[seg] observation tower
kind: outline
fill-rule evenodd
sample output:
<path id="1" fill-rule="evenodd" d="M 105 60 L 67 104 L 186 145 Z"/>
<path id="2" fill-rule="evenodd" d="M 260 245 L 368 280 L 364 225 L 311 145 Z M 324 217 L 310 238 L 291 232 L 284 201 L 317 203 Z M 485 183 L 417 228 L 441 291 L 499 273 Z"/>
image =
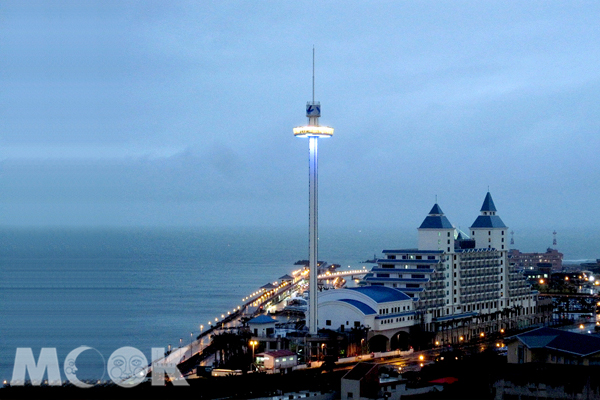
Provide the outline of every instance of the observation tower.
<path id="1" fill-rule="evenodd" d="M 308 118 L 308 125 L 294 128 L 293 132 L 296 137 L 308 138 L 309 142 L 309 284 L 308 321 L 309 334 L 313 335 L 317 335 L 317 301 L 318 289 L 317 285 L 318 265 L 318 164 L 318 138 L 332 137 L 334 128 L 319 125 L 319 118 L 321 114 L 321 110 L 320 103 L 314 101 L 314 47 L 313 49 L 312 101 L 307 102 L 306 109 L 306 115 Z"/>

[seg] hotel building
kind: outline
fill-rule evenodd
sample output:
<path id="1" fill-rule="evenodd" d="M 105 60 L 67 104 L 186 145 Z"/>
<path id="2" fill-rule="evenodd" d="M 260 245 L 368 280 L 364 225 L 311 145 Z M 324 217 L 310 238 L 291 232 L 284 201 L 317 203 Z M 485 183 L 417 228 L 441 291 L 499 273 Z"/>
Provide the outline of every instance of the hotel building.
<path id="1" fill-rule="evenodd" d="M 439 205 L 435 204 L 418 229 L 418 249 L 383 250 L 384 258 L 377 260 L 377 264 L 360 283 L 363 287 L 382 287 L 396 289 L 412 299 L 415 316 L 410 321 L 412 325 L 420 325 L 420 330 L 431 332 L 436 341 L 447 342 L 456 342 L 491 332 L 537 323 L 537 292 L 531 290 L 524 277 L 508 261 L 507 227 L 498 215 L 492 197 L 488 191 L 479 214 L 470 228 L 470 235 L 455 228 L 444 214 Z M 371 335 L 382 335 L 388 338 L 387 349 L 396 332 L 374 329 Z M 405 323 L 397 329 L 408 332 Z M 395 320 L 395 315 L 388 316 Z"/>

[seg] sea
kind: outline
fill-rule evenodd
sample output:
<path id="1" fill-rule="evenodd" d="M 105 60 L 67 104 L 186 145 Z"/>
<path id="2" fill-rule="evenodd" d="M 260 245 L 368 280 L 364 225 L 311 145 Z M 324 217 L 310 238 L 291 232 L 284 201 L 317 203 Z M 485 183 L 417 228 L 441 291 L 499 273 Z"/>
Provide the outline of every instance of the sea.
<path id="1" fill-rule="evenodd" d="M 200 333 L 200 327 L 241 305 L 244 298 L 265 284 L 297 269 L 295 261 L 308 258 L 308 230 L 302 227 L 288 228 L 148 228 L 7 228 L 0 228 L 0 382 L 11 381 L 17 348 L 31 348 L 36 360 L 42 348 L 56 348 L 60 366 L 71 351 L 81 346 L 89 346 L 97 351 L 88 353 L 90 369 L 86 371 L 90 379 L 106 377 L 102 369 L 112 353 L 125 346 L 137 348 L 150 360 L 152 348 L 174 348 L 188 343 Z M 414 228 L 347 227 L 321 227 L 319 234 L 319 259 L 331 263 L 340 264 L 342 269 L 373 266 L 363 261 L 381 256 L 382 249 L 416 248 L 417 232 Z M 558 250 L 564 253 L 565 263 L 579 263 L 600 258 L 600 230 L 565 229 L 558 233 Z M 525 252 L 543 252 L 552 245 L 552 229 L 521 229 L 515 235 L 515 248 Z"/>

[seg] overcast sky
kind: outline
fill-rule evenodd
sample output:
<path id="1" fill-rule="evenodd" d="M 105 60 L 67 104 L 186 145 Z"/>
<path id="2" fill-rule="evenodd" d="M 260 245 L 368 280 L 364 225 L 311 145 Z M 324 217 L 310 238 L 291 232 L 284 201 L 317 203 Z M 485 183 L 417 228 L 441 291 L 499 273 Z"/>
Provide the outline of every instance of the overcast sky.
<path id="1" fill-rule="evenodd" d="M 474 222 L 489 187 L 501 217 L 508 226 L 549 228 L 599 226 L 600 162 L 600 6 L 599 2 L 413 1 L 311 1 L 100 1 L 46 2 L 0 1 L 0 225 L 67 225 L 302 226 L 308 223 L 308 142 L 292 135 L 292 128 L 306 123 L 305 104 L 311 97 L 312 47 L 316 49 L 316 99 L 322 103 L 321 123 L 335 128 L 334 137 L 319 141 L 319 225 L 418 227 L 437 199 L 452 224 L 465 228 Z"/>

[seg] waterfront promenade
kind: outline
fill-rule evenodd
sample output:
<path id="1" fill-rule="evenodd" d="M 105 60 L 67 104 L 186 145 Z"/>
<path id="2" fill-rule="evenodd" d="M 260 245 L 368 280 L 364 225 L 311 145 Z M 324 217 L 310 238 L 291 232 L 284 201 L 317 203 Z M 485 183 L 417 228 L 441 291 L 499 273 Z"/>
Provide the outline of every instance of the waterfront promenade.
<path id="1" fill-rule="evenodd" d="M 238 329 L 243 326 L 243 318 L 250 319 L 262 313 L 268 305 L 274 301 L 279 302 L 298 290 L 300 285 L 306 280 L 308 269 L 293 271 L 294 280 L 282 282 L 271 290 L 259 289 L 243 299 L 244 303 L 226 314 L 222 314 L 222 319 L 217 318 L 207 323 L 208 329 L 204 330 L 193 340 L 188 344 L 183 344 L 179 347 L 172 349 L 163 360 L 154 360 L 153 362 L 164 362 L 168 364 L 179 364 L 195 356 L 199 356 L 200 365 L 209 365 L 213 359 L 211 354 L 204 358 L 202 354 L 211 342 L 211 335 Z M 318 281 L 327 281 L 339 278 L 360 276 L 365 274 L 369 271 L 364 267 L 360 269 L 343 270 L 336 272 L 329 272 L 318 275 Z"/>

